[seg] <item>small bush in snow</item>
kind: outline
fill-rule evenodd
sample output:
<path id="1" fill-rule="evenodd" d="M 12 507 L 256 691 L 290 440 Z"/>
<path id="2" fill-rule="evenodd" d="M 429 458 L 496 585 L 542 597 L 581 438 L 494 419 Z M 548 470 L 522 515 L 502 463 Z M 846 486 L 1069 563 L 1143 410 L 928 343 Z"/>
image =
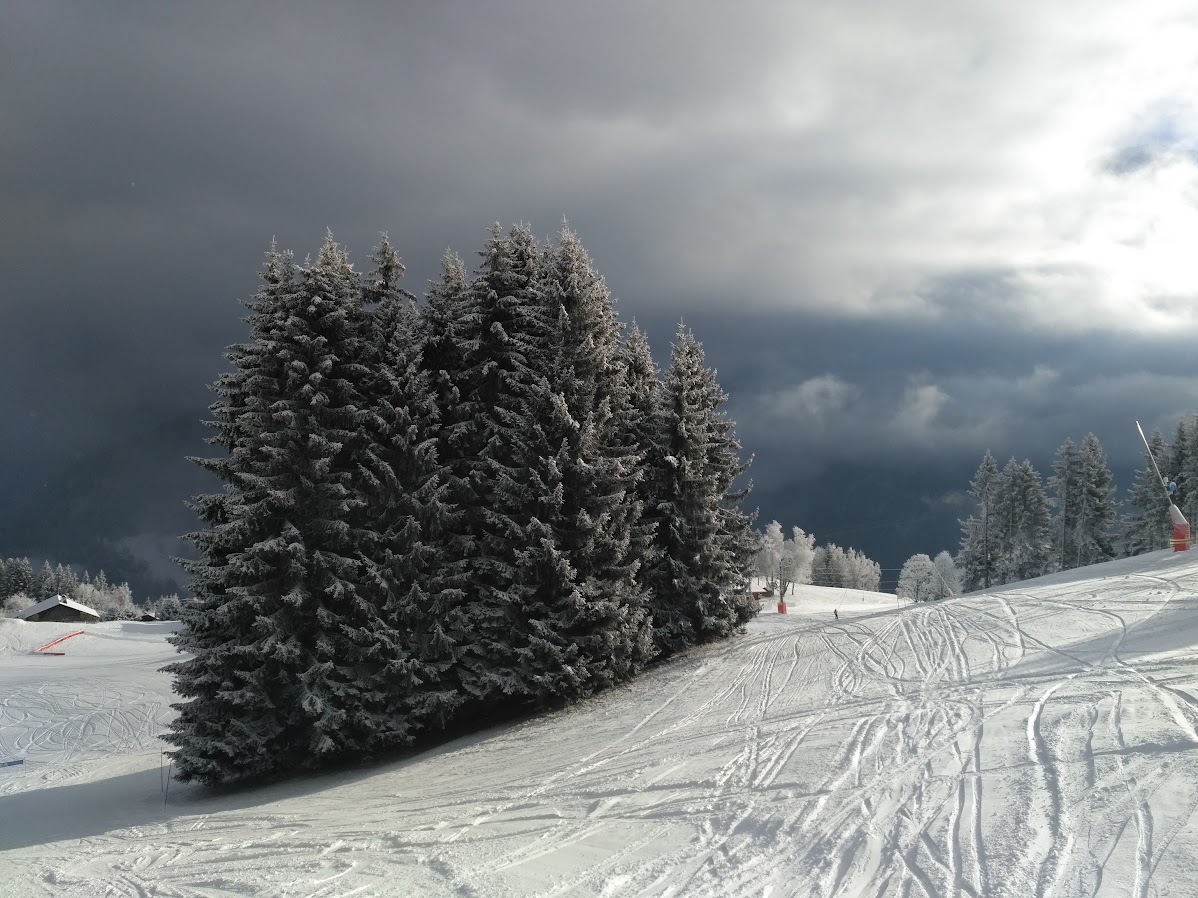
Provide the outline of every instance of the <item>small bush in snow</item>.
<path id="1" fill-rule="evenodd" d="M 11 617 L 34 604 L 34 600 L 23 592 L 19 592 L 7 597 L 0 606 L 0 613 L 7 617 Z"/>

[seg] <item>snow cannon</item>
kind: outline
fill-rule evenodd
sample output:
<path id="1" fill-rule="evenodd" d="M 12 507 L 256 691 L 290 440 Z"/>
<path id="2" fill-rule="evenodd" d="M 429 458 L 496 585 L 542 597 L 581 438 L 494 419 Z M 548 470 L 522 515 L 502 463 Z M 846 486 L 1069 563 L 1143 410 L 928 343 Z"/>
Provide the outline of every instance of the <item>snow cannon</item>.
<path id="1" fill-rule="evenodd" d="M 1162 474 L 1154 456 L 1149 442 L 1140 423 L 1135 421 L 1137 428 L 1145 447 L 1147 455 L 1169 502 L 1169 514 L 1172 526 L 1172 544 L 1175 552 L 1186 551 L 1190 546 L 1190 525 L 1182 513 L 1172 501 L 1172 496 L 1176 494 L 1178 488 L 1175 481 L 1166 481 Z"/>
<path id="2" fill-rule="evenodd" d="M 1182 513 L 1174 503 L 1169 504 L 1169 514 L 1172 525 L 1172 545 L 1175 552 L 1186 551 L 1190 546 L 1190 526 Z"/>

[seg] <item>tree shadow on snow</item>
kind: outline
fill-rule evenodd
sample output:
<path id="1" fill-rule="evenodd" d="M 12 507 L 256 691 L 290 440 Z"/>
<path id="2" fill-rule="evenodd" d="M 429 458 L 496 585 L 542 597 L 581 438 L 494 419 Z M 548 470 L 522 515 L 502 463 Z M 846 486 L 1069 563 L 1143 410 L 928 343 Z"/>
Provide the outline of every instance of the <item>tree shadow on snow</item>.
<path id="1" fill-rule="evenodd" d="M 0 796 L 0 852 L 50 843 L 91 838 L 133 827 L 167 825 L 180 818 L 242 810 L 321 793 L 404 768 L 436 756 L 470 747 L 542 719 L 547 714 L 525 711 L 480 724 L 476 722 L 473 731 L 461 728 L 384 757 L 349 762 L 270 781 L 251 781 L 225 787 L 171 781 L 165 791 L 163 773 L 158 767 L 82 782 L 43 787 Z"/>
<path id="2" fill-rule="evenodd" d="M 90 782 L 38 789 L 0 796 L 0 852 L 60 841 L 81 839 L 128 827 L 164 822 L 169 817 L 164 807 L 159 770 L 150 769 Z"/>

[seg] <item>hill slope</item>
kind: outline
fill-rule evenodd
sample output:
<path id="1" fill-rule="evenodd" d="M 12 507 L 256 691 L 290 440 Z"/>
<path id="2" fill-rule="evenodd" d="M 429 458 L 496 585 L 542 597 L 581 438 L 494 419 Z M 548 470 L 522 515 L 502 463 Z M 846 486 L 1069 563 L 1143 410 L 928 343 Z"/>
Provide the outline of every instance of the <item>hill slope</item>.
<path id="1" fill-rule="evenodd" d="M 0 752 L 27 756 L 26 766 L 0 770 L 0 895 L 288 896 L 446 895 L 641 896 L 1190 895 L 1198 862 L 1198 552 L 1127 560 L 941 604 L 854 613 L 850 599 L 833 622 L 825 610 L 761 616 L 745 636 L 657 669 L 634 684 L 572 709 L 459 740 L 405 761 L 222 796 L 175 784 L 164 802 L 155 737 L 166 719 L 169 684 L 154 668 L 171 656 L 159 633 L 133 625 L 100 625 L 68 643 L 65 657 L 42 658 L 20 653 L 64 626 L 0 623 L 0 683 L 15 685 L 0 705 Z"/>

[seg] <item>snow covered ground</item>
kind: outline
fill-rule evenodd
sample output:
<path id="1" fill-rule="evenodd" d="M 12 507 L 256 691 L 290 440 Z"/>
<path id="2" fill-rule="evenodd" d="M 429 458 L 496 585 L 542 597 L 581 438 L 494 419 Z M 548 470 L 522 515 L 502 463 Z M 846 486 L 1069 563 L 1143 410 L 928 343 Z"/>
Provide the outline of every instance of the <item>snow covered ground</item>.
<path id="1" fill-rule="evenodd" d="M 907 599 L 900 600 L 892 593 L 882 593 L 853 589 L 814 586 L 806 584 L 791 584 L 786 591 L 785 601 L 788 614 L 809 617 L 834 619 L 834 611 L 840 614 L 853 616 L 884 610 L 893 610 L 911 604 Z M 760 598 L 763 614 L 777 613 L 777 597 Z M 756 581 L 753 588 L 758 588 Z"/>
<path id="2" fill-rule="evenodd" d="M 156 668 L 172 656 L 159 624 L 104 624 L 66 643 L 64 657 L 34 657 L 27 651 L 73 629 L 68 625 L 0 622 L 0 758 L 25 757 L 26 765 L 0 769 L 0 895 L 7 896 L 561 896 L 1180 896 L 1198 892 L 1198 551 L 1122 561 L 933 605 L 890 607 L 893 600 L 809 595 L 788 598 L 788 615 L 762 614 L 745 636 L 654 670 L 639 681 L 570 710 L 490 730 L 402 761 L 224 795 L 174 783 L 164 799 L 157 736 L 168 718 L 169 682 Z"/>

